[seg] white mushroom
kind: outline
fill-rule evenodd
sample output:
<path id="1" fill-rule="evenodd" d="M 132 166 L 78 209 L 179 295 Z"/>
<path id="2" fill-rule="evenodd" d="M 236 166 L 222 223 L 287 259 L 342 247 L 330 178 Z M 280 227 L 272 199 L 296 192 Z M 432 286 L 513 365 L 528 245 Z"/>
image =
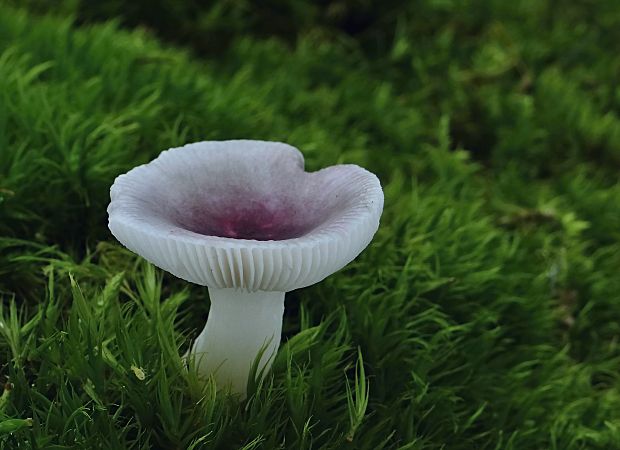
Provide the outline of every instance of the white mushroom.
<path id="1" fill-rule="evenodd" d="M 111 202 L 108 208 L 110 230 L 121 243 L 157 266 L 180 278 L 209 288 L 211 307 L 205 327 L 190 349 L 202 374 L 214 376 L 218 386 L 227 387 L 244 397 L 251 366 L 263 349 L 258 371 L 266 372 L 279 346 L 282 326 L 285 292 L 317 283 L 353 260 L 370 242 L 378 227 L 383 205 L 383 194 L 379 180 L 375 175 L 356 165 L 337 165 L 314 172 L 305 172 L 303 156 L 296 148 L 283 143 L 246 140 L 196 142 L 162 152 L 159 157 L 118 177 L 111 188 Z"/>

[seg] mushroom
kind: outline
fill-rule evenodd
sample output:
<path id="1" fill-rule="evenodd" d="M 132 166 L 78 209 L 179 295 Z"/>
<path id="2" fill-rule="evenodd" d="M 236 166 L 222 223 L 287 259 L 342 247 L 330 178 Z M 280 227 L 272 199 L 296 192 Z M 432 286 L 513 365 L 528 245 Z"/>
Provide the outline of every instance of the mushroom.
<path id="1" fill-rule="evenodd" d="M 123 245 L 160 268 L 184 280 L 208 287 L 211 305 L 206 325 L 191 347 L 189 355 L 194 358 L 201 374 L 214 376 L 218 387 L 227 387 L 244 398 L 249 374 L 254 363 L 258 374 L 267 372 L 280 344 L 285 292 L 315 284 L 347 265 L 367 246 L 378 228 L 383 206 L 383 191 L 376 175 L 356 165 L 336 165 L 314 172 L 304 172 L 304 157 L 298 149 L 284 143 L 248 140 L 198 142 L 164 151 L 153 161 L 135 168 L 117 178 L 111 188 L 111 202 L 108 208 L 110 230 Z"/>

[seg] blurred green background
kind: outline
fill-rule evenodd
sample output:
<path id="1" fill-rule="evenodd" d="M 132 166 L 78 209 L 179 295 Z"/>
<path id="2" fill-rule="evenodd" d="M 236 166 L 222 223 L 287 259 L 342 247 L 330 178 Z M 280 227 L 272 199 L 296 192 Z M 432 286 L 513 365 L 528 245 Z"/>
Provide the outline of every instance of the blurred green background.
<path id="1" fill-rule="evenodd" d="M 0 377 L 8 382 L 0 401 L 0 448 L 168 448 L 557 449 L 620 449 L 620 183 L 620 2 L 585 0 L 264 1 L 0 1 Z M 301 148 L 309 171 L 337 163 L 359 164 L 378 174 L 387 194 L 382 226 L 370 247 L 349 267 L 317 285 L 288 294 L 282 350 L 266 382 L 242 406 L 186 373 L 179 357 L 204 323 L 209 307 L 204 289 L 175 280 L 121 248 L 106 230 L 109 187 L 117 175 L 154 158 L 163 149 L 198 140 L 236 138 L 282 140 Z M 135 377 L 135 368 L 145 371 L 145 381 Z"/>

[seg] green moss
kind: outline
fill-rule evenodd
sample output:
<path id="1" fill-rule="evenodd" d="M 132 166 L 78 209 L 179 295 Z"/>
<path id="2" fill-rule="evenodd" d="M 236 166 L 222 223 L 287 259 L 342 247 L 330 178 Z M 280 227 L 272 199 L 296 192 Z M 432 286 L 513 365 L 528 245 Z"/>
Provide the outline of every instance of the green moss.
<path id="1" fill-rule="evenodd" d="M 38 17 L 0 5 L 0 374 L 10 382 L 0 400 L 0 429 L 1 448 L 281 448 L 368 449 L 495 448 L 610 449 L 619 442 L 620 207 L 618 114 L 613 72 L 605 62 L 616 64 L 617 55 L 607 47 L 620 16 L 610 3 L 591 10 L 577 2 L 551 9 L 540 2 L 485 2 L 474 14 L 450 2 L 422 2 L 426 17 L 383 15 L 363 33 L 345 39 L 341 25 L 312 26 L 296 39 L 261 39 L 250 32 L 232 36 L 217 58 L 200 59 L 161 43 L 144 31 L 125 31 L 115 22 L 77 26 L 70 19 Z M 282 347 L 270 375 L 241 406 L 184 369 L 180 356 L 204 322 L 208 309 L 205 289 L 175 280 L 119 247 L 106 229 L 106 210 L 113 177 L 171 147 L 193 140 L 229 138 L 282 139 L 303 149 L 309 170 L 346 161 L 362 165 L 379 174 L 387 195 L 381 228 L 370 247 L 350 266 L 317 285 L 288 294 Z"/>

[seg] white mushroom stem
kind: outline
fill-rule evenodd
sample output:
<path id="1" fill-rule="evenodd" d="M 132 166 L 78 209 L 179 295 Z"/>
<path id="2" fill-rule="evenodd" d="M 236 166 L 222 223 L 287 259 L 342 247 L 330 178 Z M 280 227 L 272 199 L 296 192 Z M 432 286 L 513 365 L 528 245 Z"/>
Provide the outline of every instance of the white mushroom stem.
<path id="1" fill-rule="evenodd" d="M 284 307 L 284 292 L 269 292 L 263 291 L 251 292 L 232 289 L 209 288 L 211 307 L 205 327 L 192 346 L 191 354 L 194 358 L 200 373 L 207 375 L 213 375 L 219 388 L 227 388 L 245 398 L 248 378 L 250 370 L 260 351 L 264 351 L 260 360 L 257 373 L 267 372 L 280 345 Z"/>

